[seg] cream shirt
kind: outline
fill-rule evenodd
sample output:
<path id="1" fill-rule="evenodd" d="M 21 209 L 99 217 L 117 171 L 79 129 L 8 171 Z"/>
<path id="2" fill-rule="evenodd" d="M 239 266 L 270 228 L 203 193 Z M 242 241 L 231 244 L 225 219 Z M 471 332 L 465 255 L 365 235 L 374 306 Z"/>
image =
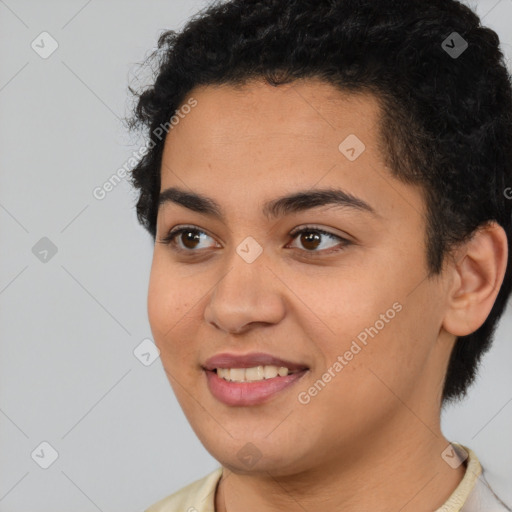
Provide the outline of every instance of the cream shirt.
<path id="1" fill-rule="evenodd" d="M 483 476 L 481 464 L 473 451 L 466 447 L 457 443 L 451 443 L 469 453 L 466 462 L 466 471 L 462 480 L 443 506 L 432 512 L 504 512 L 511 511 L 496 496 Z M 144 512 L 215 512 L 214 500 L 216 487 L 222 474 L 223 468 L 219 467 L 208 475 L 184 487 L 178 491 L 152 505 Z"/>

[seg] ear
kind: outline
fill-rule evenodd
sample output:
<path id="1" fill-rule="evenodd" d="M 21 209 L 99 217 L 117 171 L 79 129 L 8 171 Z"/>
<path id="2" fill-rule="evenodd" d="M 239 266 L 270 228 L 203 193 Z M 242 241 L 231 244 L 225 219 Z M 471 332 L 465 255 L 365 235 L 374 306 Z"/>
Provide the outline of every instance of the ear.
<path id="1" fill-rule="evenodd" d="M 476 230 L 471 239 L 460 246 L 454 254 L 455 258 L 449 272 L 453 272 L 453 282 L 447 298 L 448 306 L 443 322 L 444 329 L 456 336 L 466 336 L 477 330 L 486 320 L 493 306 L 503 281 L 507 265 L 508 253 L 507 237 L 503 228 L 495 222 L 489 222 Z"/>

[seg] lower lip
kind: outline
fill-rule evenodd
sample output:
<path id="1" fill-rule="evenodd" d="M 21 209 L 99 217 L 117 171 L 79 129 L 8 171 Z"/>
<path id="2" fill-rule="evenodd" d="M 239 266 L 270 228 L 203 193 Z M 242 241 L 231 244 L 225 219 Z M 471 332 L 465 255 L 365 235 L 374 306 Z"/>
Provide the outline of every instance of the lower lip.
<path id="1" fill-rule="evenodd" d="M 287 388 L 299 380 L 309 371 L 305 370 L 282 377 L 278 377 L 252 382 L 234 382 L 228 381 L 218 376 L 216 372 L 205 370 L 209 389 L 213 396 L 227 405 L 234 406 L 247 406 L 260 404 L 266 401 L 281 391 Z"/>

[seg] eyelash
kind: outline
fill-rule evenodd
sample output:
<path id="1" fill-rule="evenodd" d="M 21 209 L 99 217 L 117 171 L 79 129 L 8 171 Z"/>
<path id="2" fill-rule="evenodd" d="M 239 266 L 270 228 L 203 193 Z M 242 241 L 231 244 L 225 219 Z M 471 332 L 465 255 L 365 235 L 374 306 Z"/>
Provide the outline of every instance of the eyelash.
<path id="1" fill-rule="evenodd" d="M 342 248 L 338 249 L 333 248 L 321 251 L 312 251 L 304 250 L 309 257 L 316 257 L 316 253 L 325 253 L 340 252 L 347 246 L 352 244 L 352 242 L 342 237 L 315 227 L 306 227 L 293 231 L 289 235 L 293 237 L 293 241 L 297 236 L 303 233 L 315 233 L 338 239 L 342 244 Z M 192 226 L 183 226 L 183 227 L 172 229 L 165 237 L 160 240 L 160 243 L 170 246 L 172 250 L 178 253 L 187 253 L 191 255 L 199 252 L 199 250 L 191 249 L 184 249 L 177 247 L 174 241 L 179 235 L 185 232 L 191 232 L 202 233 L 210 236 L 204 231 Z"/>

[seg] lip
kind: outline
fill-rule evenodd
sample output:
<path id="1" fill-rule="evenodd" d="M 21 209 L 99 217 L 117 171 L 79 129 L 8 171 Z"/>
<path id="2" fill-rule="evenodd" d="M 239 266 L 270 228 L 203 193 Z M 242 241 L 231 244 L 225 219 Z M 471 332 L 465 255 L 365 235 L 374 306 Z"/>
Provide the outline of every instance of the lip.
<path id="1" fill-rule="evenodd" d="M 309 373 L 309 369 L 305 369 L 296 373 L 290 374 L 284 377 L 279 376 L 269 379 L 251 382 L 231 382 L 219 377 L 215 371 L 204 369 L 209 390 L 214 397 L 221 402 L 229 406 L 251 406 L 261 404 L 268 401 L 280 392 L 288 388 L 300 380 Z"/>
<path id="2" fill-rule="evenodd" d="M 257 352 L 240 355 L 229 353 L 220 353 L 206 360 L 202 367 L 208 371 L 212 371 L 217 368 L 250 368 L 259 366 L 271 365 L 279 367 L 285 367 L 292 371 L 308 369 L 307 365 L 291 362 L 269 354 Z"/>

